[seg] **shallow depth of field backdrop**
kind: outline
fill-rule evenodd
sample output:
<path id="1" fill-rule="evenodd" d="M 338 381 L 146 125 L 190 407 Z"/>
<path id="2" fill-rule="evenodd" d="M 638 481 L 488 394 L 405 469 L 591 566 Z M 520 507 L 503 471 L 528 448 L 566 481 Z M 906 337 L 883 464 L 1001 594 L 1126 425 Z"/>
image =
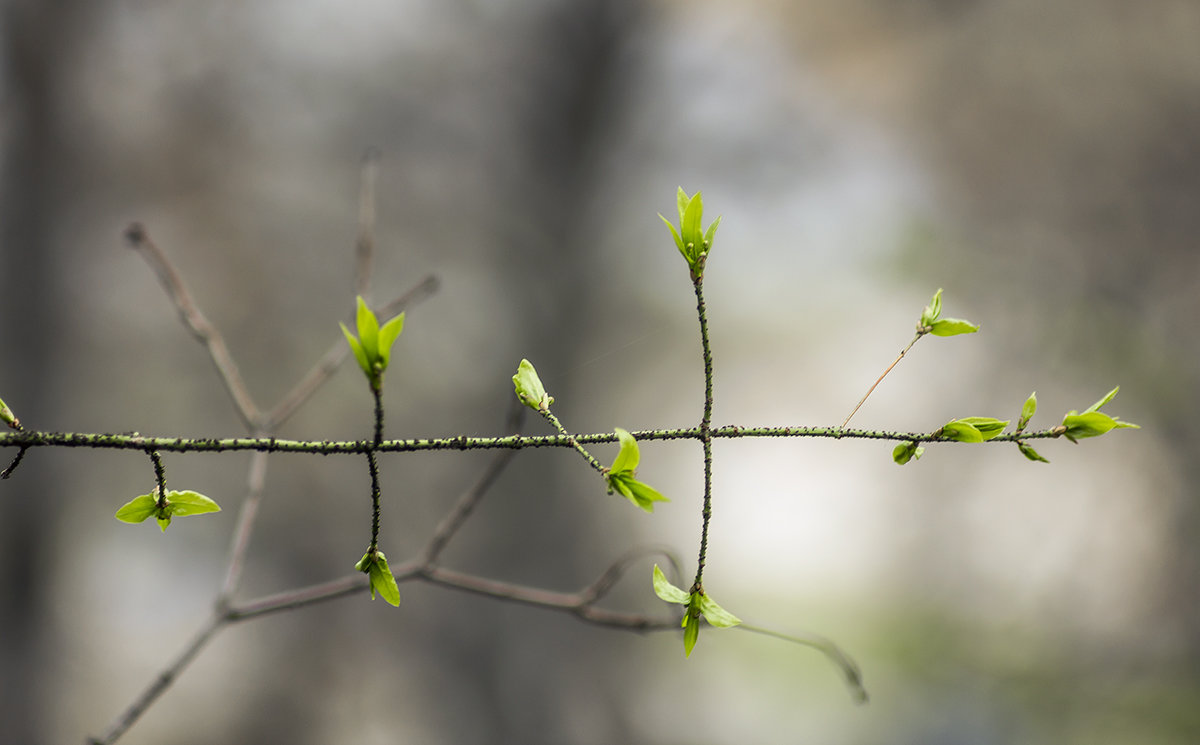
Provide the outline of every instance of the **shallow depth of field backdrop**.
<path id="1" fill-rule="evenodd" d="M 837 424 L 909 337 L 923 304 L 942 285 L 947 312 L 983 323 L 980 335 L 922 341 L 854 419 L 858 426 L 928 431 L 955 415 L 1013 416 L 1036 388 L 1042 427 L 1122 384 L 1112 410 L 1144 427 L 1092 441 L 1038 445 L 1052 465 L 1027 463 L 1012 446 L 931 446 L 921 462 L 894 466 L 886 442 L 718 441 L 707 585 L 726 608 L 760 625 L 830 634 L 859 660 L 873 702 L 857 708 L 819 654 L 738 631 L 706 632 L 688 661 L 675 634 L 635 635 L 587 626 L 567 617 L 408 583 L 398 610 L 363 595 L 228 628 L 124 740 L 130 743 L 290 742 L 295 743 L 1195 743 L 1200 734 L 1200 513 L 1197 509 L 1200 279 L 1200 6 L 1188 0 L 679 2 L 616 0 L 187 3 L 120 0 L 8 0 L 0 17 L 3 194 L 0 213 L 0 393 L 31 429 L 206 436 L 243 432 L 202 348 L 187 335 L 151 272 L 120 236 L 137 219 L 180 267 L 205 313 L 224 331 L 256 397 L 273 402 L 326 348 L 351 305 L 359 159 L 369 146 L 380 150 L 375 297 L 388 298 L 433 271 L 443 288 L 410 313 L 387 379 L 388 436 L 500 434 L 518 360 L 534 361 L 567 427 L 584 432 L 696 424 L 703 390 L 692 296 L 685 268 L 656 212 L 673 213 L 675 188 L 702 189 L 710 216 L 725 215 L 705 282 L 717 370 L 714 424 Z M 100 732 L 192 634 L 215 594 L 249 455 L 165 455 L 170 485 L 212 495 L 226 510 L 159 530 L 116 522 L 114 509 L 152 484 L 143 454 L 36 449 L 0 493 L 0 742 L 73 742 Z M 674 499 L 649 516 L 604 493 L 592 472 L 568 450 L 523 452 L 445 557 L 445 564 L 513 581 L 571 590 L 634 544 L 670 544 L 692 568 L 699 523 L 700 446 L 687 442 L 644 444 L 642 475 Z M 273 455 L 243 596 L 329 579 L 350 571 L 367 541 L 369 503 L 362 459 Z M 394 561 L 416 548 L 487 456 L 433 453 L 384 457 L 385 547 Z M 278 434 L 282 437 L 355 439 L 370 433 L 370 399 L 351 364 Z M 654 609 L 649 563 L 628 576 L 613 601 L 627 609 Z"/>

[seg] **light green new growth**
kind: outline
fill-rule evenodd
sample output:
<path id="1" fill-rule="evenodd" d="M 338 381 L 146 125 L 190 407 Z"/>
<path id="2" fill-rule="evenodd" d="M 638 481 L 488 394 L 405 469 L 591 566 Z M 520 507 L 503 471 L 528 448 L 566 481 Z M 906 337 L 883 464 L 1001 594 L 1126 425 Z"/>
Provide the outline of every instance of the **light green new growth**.
<path id="1" fill-rule="evenodd" d="M 694 278 L 702 275 L 707 256 L 712 246 L 716 231 L 721 221 L 719 216 L 706 230 L 702 229 L 703 204 L 700 191 L 689 197 L 680 186 L 677 192 L 677 206 L 680 224 L 678 230 L 665 216 L 659 215 L 670 231 L 680 253 L 686 260 Z"/>
<path id="2" fill-rule="evenodd" d="M 0 401 L 0 420 L 7 424 L 11 429 L 20 430 L 21 428 L 20 422 L 12 411 L 1 398 Z"/>
<path id="3" fill-rule="evenodd" d="M 172 518 L 217 512 L 222 510 L 215 501 L 194 491 L 181 491 L 169 490 L 160 503 L 153 494 L 140 495 L 122 506 L 114 515 L 118 520 L 133 524 L 140 523 L 152 516 L 156 518 L 161 529 L 164 533 Z"/>
<path id="4" fill-rule="evenodd" d="M 355 566 L 357 570 L 368 574 L 370 583 L 371 596 L 374 600 L 377 594 L 394 607 L 399 607 L 400 597 L 397 583 L 391 571 L 384 553 L 375 548 L 367 551 Z"/>
<path id="5" fill-rule="evenodd" d="M 512 378 L 517 396 L 520 401 L 535 411 L 546 412 L 553 403 L 555 398 L 548 395 L 533 365 L 526 359 L 522 359 L 516 373 Z"/>
<path id="6" fill-rule="evenodd" d="M 724 609 L 699 587 L 689 593 L 671 583 L 656 563 L 653 570 L 652 580 L 655 593 L 661 599 L 669 603 L 684 605 L 686 611 L 681 622 L 684 633 L 685 656 L 689 657 L 698 639 L 699 631 L 699 620 L 702 615 L 713 627 L 728 628 L 740 624 L 741 620 Z"/>
<path id="7" fill-rule="evenodd" d="M 357 300 L 356 325 L 358 334 L 357 339 L 344 324 L 339 324 L 358 364 L 368 379 L 373 390 L 382 390 L 383 375 L 389 365 L 391 348 L 403 329 L 405 313 L 401 313 L 380 327 L 377 317 L 370 309 L 362 297 L 358 295 Z"/>
<path id="8" fill-rule="evenodd" d="M 649 513 L 653 512 L 655 502 L 669 501 L 669 499 L 653 488 L 635 478 L 636 470 L 640 460 L 640 455 L 636 439 L 626 430 L 619 428 L 614 429 L 620 443 L 620 449 L 606 476 L 610 494 L 615 490 L 624 496 L 632 503 Z"/>

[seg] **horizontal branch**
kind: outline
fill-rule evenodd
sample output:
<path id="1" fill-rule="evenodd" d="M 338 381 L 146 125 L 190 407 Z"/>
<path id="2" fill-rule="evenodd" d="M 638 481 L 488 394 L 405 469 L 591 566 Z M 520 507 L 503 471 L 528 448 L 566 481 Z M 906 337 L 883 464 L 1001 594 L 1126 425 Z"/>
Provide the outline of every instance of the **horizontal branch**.
<path id="1" fill-rule="evenodd" d="M 514 450 L 551 447 L 575 447 L 577 443 L 614 443 L 619 440 L 613 432 L 576 435 L 473 437 L 426 438 L 385 440 L 377 445 L 368 440 L 344 441 L 310 441 L 273 438 L 193 438 L 149 437 L 140 435 L 60 433 L 25 430 L 21 432 L 0 432 L 0 447 L 56 447 L 178 452 L 258 451 L 272 453 L 302 453 L 328 455 L 445 450 Z M 710 430 L 713 439 L 776 438 L 844 438 L 923 443 L 958 442 L 934 431 L 925 433 L 819 427 L 755 427 L 726 426 Z M 633 431 L 637 441 L 701 439 L 700 428 Z M 1002 434 L 986 441 L 992 443 L 1058 438 L 1065 430 L 1062 426 L 1044 430 Z"/>

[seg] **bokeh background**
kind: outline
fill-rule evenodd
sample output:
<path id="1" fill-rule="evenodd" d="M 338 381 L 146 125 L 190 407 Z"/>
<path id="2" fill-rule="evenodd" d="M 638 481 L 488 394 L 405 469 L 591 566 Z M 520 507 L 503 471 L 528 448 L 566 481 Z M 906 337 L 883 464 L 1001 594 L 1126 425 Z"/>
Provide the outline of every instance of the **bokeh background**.
<path id="1" fill-rule="evenodd" d="M 286 742 L 433 743 L 1193 743 L 1200 739 L 1200 513 L 1196 508 L 1200 290 L 1200 6 L 1190 0 L 911 0 L 688 2 L 632 0 L 141 2 L 133 0 L 8 0 L 0 17 L 2 171 L 0 224 L 0 392 L 30 428 L 201 436 L 243 432 L 208 361 L 121 232 L 137 219 L 179 266 L 206 314 L 223 330 L 259 404 L 270 407 L 330 344 L 351 305 L 360 157 L 380 151 L 375 295 L 383 300 L 435 272 L 442 289 L 410 314 L 387 389 L 390 436 L 500 433 L 518 360 L 534 360 L 566 425 L 580 432 L 695 425 L 703 391 L 688 275 L 656 213 L 672 214 L 675 188 L 702 189 L 711 215 L 725 215 L 705 282 L 717 369 L 716 424 L 836 424 L 903 345 L 931 292 L 944 286 L 947 312 L 983 323 L 980 335 L 922 341 L 854 419 L 860 427 L 928 430 L 957 415 L 1013 416 L 1036 388 L 1044 427 L 1122 384 L 1111 411 L 1144 426 L 1089 442 L 1039 445 L 1051 466 L 1026 462 L 1010 447 L 932 447 L 919 463 L 896 467 L 884 442 L 720 441 L 708 587 L 728 609 L 762 626 L 830 635 L 860 661 L 873 702 L 856 707 L 825 660 L 811 651 L 741 632 L 706 632 L 687 661 L 675 636 L 601 630 L 558 615 L 406 583 L 399 611 L 356 597 L 227 628 L 124 740 L 130 743 Z M 169 483 L 213 495 L 226 510 L 159 531 L 117 523 L 112 511 L 152 483 L 145 456 L 128 453 L 34 450 L 0 492 L 0 742 L 72 742 L 102 731 L 200 626 L 218 589 L 249 456 L 167 456 Z M 445 556 L 446 565 L 507 580 L 573 590 L 633 545 L 670 545 L 691 565 L 699 524 L 700 457 L 696 443 L 645 444 L 641 475 L 674 498 L 650 517 L 605 494 L 569 451 L 522 453 Z M 274 455 L 241 598 L 343 576 L 363 552 L 369 519 L 366 476 L 356 460 Z M 384 547 L 395 562 L 417 548 L 487 456 L 439 452 L 385 459 Z M 370 402 L 357 375 L 347 368 L 278 434 L 298 438 L 361 438 L 370 431 Z M 649 560 L 621 584 L 614 606 L 653 612 Z"/>

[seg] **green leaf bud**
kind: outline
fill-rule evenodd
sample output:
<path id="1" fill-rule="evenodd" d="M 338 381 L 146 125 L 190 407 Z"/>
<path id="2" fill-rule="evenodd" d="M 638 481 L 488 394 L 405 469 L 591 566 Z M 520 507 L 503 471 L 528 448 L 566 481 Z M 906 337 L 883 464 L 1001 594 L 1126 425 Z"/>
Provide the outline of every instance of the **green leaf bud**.
<path id="1" fill-rule="evenodd" d="M 11 428 L 15 430 L 21 430 L 21 425 L 18 419 L 9 407 L 5 403 L 1 398 L 0 400 L 0 420 L 7 424 Z"/>
<path id="2" fill-rule="evenodd" d="M 1049 461 L 1038 453 L 1032 447 L 1025 443 L 1018 441 L 1017 443 L 1019 450 L 1023 456 L 1032 461 L 1038 462 L 1049 463 Z"/>
<path id="3" fill-rule="evenodd" d="M 522 359 L 519 365 L 517 373 L 512 378 L 517 396 L 520 401 L 536 411 L 547 411 L 554 401 L 553 397 L 548 395 L 533 365 L 526 359 Z"/>
<path id="4" fill-rule="evenodd" d="M 1018 432 L 1023 431 L 1030 420 L 1037 410 L 1036 390 L 1027 399 L 1023 404 L 1020 417 L 1017 428 Z"/>

